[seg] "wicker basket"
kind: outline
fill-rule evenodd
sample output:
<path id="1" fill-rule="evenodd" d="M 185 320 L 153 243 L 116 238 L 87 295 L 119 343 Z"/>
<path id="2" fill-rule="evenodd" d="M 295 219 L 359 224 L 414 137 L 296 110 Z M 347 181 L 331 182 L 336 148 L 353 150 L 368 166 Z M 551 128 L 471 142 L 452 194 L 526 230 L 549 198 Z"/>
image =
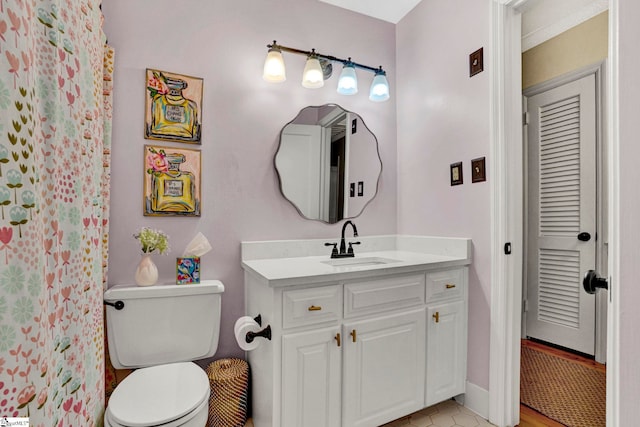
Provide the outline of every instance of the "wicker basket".
<path id="1" fill-rule="evenodd" d="M 247 419 L 247 406 L 249 375 L 249 367 L 247 362 L 241 359 L 233 358 L 217 360 L 210 364 L 206 370 L 209 379 L 211 391 L 209 407 L 208 427 L 244 427 Z"/>

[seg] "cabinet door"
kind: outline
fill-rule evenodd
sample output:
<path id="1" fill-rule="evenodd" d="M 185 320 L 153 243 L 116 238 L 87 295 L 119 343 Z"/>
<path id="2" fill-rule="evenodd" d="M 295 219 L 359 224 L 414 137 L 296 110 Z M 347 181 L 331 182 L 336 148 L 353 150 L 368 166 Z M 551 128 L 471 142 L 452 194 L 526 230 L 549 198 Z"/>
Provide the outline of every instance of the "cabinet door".
<path id="1" fill-rule="evenodd" d="M 423 408 L 424 399 L 425 351 L 425 309 L 421 308 L 400 314 L 378 317 L 368 320 L 350 322 L 343 326 L 345 340 L 343 351 L 344 362 L 343 377 L 343 427 L 361 426 L 378 426 Z"/>
<path id="2" fill-rule="evenodd" d="M 465 392 L 466 372 L 466 318 L 465 305 L 463 301 L 449 303 L 431 306 L 427 307 L 427 353 L 426 394 L 425 406 L 429 406 Z"/>
<path id="3" fill-rule="evenodd" d="M 327 328 L 283 336 L 282 369 L 282 427 L 335 427 L 340 425 L 341 413 L 341 348 L 342 342 L 338 335 L 340 328 L 336 326 Z"/>

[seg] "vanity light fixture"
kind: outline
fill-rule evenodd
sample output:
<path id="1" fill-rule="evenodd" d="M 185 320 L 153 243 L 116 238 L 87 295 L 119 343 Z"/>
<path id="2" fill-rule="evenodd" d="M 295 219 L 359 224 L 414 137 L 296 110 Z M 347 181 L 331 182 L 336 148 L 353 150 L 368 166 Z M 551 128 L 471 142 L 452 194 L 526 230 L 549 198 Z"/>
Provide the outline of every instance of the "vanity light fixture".
<path id="1" fill-rule="evenodd" d="M 337 92 L 344 95 L 352 95 L 358 92 L 357 82 L 357 78 L 354 65 L 350 57 L 347 62 L 344 64 L 342 72 L 339 78 Z"/>
<path id="2" fill-rule="evenodd" d="M 338 62 L 343 64 L 343 69 L 338 82 L 337 93 L 345 95 L 352 95 L 358 93 L 356 68 L 374 73 L 374 78 L 369 93 L 369 100 L 378 102 L 389 100 L 389 85 L 386 77 L 386 73 L 381 66 L 376 68 L 354 62 L 350 59 L 342 59 L 334 56 L 317 53 L 314 49 L 307 51 L 278 45 L 274 39 L 273 44 L 268 44 L 269 51 L 264 66 L 263 79 L 269 82 L 281 82 L 286 80 L 284 63 L 282 52 L 292 53 L 306 56 L 307 58 L 303 74 L 302 85 L 307 88 L 318 88 L 323 87 L 324 81 L 330 77 L 331 73 L 332 62 Z"/>
<path id="3" fill-rule="evenodd" d="M 263 80 L 270 82 L 282 82 L 286 80 L 286 75 L 284 62 L 281 50 L 276 47 L 273 47 L 269 49 L 267 57 L 265 61 L 263 73 Z"/>
<path id="4" fill-rule="evenodd" d="M 303 87 L 312 89 L 319 88 L 324 86 L 323 70 L 314 49 L 312 51 L 308 57 L 305 66 L 303 73 L 302 82 Z"/>
<path id="5" fill-rule="evenodd" d="M 377 70 L 371 86 L 370 91 L 369 99 L 373 101 L 380 102 L 388 100 L 390 96 L 388 83 L 386 77 L 386 73 L 382 69 L 381 67 Z"/>

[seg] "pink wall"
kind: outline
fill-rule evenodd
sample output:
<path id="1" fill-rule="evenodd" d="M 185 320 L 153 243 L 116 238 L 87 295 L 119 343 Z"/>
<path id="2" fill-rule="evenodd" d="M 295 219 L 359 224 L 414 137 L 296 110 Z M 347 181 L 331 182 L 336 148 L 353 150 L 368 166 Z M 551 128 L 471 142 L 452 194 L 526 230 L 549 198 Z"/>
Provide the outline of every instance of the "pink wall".
<path id="1" fill-rule="evenodd" d="M 490 0 L 428 0 L 421 3 L 397 25 L 397 42 L 398 168 L 398 215 L 399 233 L 473 238 L 473 260 L 469 277 L 469 317 L 468 380 L 485 389 L 489 387 L 490 279 L 490 190 L 488 182 L 471 183 L 471 159 L 485 156 L 489 164 L 490 74 L 488 52 L 490 41 Z M 469 78 L 469 54 L 484 46 L 485 71 Z M 464 185 L 450 186 L 449 164 L 462 161 Z"/>
<path id="2" fill-rule="evenodd" d="M 267 44 L 275 40 L 284 45 L 342 57 L 373 66 L 382 65 L 388 73 L 391 90 L 395 90 L 395 26 L 313 0 L 174 1 L 155 0 L 152 7 L 146 2 L 112 0 L 103 4 L 106 34 L 116 50 L 112 167 L 111 231 L 109 269 L 109 284 L 131 283 L 140 252 L 132 233 L 144 225 L 161 229 L 169 233 L 172 250 L 168 257 L 158 256 L 161 282 L 174 280 L 175 259 L 199 230 L 210 240 L 214 250 L 202 258 L 202 277 L 220 279 L 225 283 L 220 345 L 216 358 L 242 354 L 233 337 L 233 324 L 244 312 L 243 274 L 240 264 L 240 241 L 305 238 L 336 239 L 342 224 L 330 225 L 303 219 L 280 194 L 273 163 L 280 129 L 308 105 L 336 103 L 348 110 L 358 112 L 378 138 L 384 168 L 379 195 L 356 222 L 362 235 L 391 234 L 396 233 L 396 97 L 385 103 L 369 102 L 367 89 L 350 98 L 335 93 L 339 66 L 323 89 L 311 90 L 302 88 L 300 82 L 304 61 L 302 56 L 285 54 L 288 80 L 281 84 L 267 84 L 261 77 Z M 202 216 L 198 218 L 157 218 L 142 216 L 143 144 L 155 142 L 143 139 L 144 73 L 147 67 L 204 78 L 203 127 L 202 160 Z M 374 75 L 358 71 L 361 86 L 366 89 Z M 194 148 L 185 144 L 163 143 L 162 145 Z"/>
<path id="3" fill-rule="evenodd" d="M 474 246 L 474 262 L 470 276 L 468 381 L 488 389 L 490 313 L 489 301 L 491 283 L 489 249 L 490 242 L 489 191 L 488 184 L 470 184 L 470 159 L 489 155 L 489 51 L 490 32 L 489 0 L 430 0 L 421 2 L 397 27 L 397 50 L 398 158 L 398 232 L 472 237 Z M 640 65 L 637 53 L 637 42 L 640 38 L 640 2 L 618 0 L 619 32 L 619 134 L 620 138 L 619 169 L 620 184 L 619 205 L 620 217 L 611 219 L 618 222 L 621 232 L 619 246 L 620 278 L 612 285 L 620 300 L 619 324 L 620 386 L 615 404 L 619 406 L 619 426 L 637 425 L 637 402 L 640 395 L 640 367 L 637 362 L 640 351 L 640 312 L 637 308 L 640 297 L 638 282 L 640 275 L 640 246 L 637 241 L 640 234 L 640 192 L 636 189 L 640 176 L 637 160 L 640 155 L 637 132 L 637 118 L 640 111 L 640 89 L 636 71 Z M 485 46 L 485 71 L 472 78 L 468 77 L 468 54 Z M 465 185 L 449 187 L 448 163 L 464 161 Z"/>
<path id="4" fill-rule="evenodd" d="M 640 181 L 640 171 L 638 167 L 638 158 L 640 154 L 640 147 L 638 135 L 638 115 L 640 111 L 640 89 L 637 72 L 640 62 L 637 53 L 637 44 L 640 39 L 640 28 L 638 24 L 640 17 L 640 3 L 635 1 L 618 0 L 619 32 L 619 86 L 620 94 L 619 111 L 620 165 L 619 169 L 620 185 L 620 216 L 618 224 L 621 231 L 619 250 L 620 262 L 620 275 L 618 283 L 613 283 L 612 292 L 619 292 L 620 308 L 619 318 L 620 332 L 620 361 L 619 368 L 621 381 L 619 397 L 620 413 L 619 426 L 637 425 L 637 406 L 640 395 L 640 368 L 638 361 L 640 354 L 640 335 L 638 331 L 640 324 L 640 313 L 638 306 L 640 299 L 640 287 L 639 283 L 640 271 L 640 246 L 637 241 L 640 234 L 640 193 L 637 186 Z"/>

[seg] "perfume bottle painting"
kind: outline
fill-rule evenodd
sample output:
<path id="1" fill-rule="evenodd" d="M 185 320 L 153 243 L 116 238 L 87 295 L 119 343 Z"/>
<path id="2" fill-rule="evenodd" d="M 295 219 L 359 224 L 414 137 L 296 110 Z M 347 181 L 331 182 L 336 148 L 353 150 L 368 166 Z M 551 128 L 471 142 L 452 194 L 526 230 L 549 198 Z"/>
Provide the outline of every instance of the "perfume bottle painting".
<path id="1" fill-rule="evenodd" d="M 179 216 L 200 216 L 200 152 L 195 150 L 171 149 L 173 152 L 166 152 L 164 148 L 151 146 L 145 146 L 145 187 L 144 214 L 154 216 L 168 215 Z"/>
<path id="2" fill-rule="evenodd" d="M 164 72 L 156 70 L 147 69 L 147 98 L 145 132 L 145 137 L 149 139 L 158 139 L 194 143 L 200 143 L 201 135 L 200 107 L 202 100 L 202 79 Z"/>

